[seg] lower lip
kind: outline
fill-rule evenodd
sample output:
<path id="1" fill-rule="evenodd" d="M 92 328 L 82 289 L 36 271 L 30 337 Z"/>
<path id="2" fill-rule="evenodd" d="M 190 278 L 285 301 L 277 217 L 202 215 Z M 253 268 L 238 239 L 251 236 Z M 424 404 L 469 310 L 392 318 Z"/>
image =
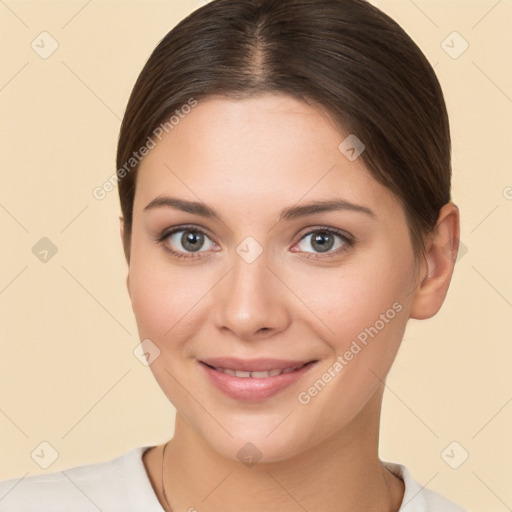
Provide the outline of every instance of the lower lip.
<path id="1" fill-rule="evenodd" d="M 215 386 L 226 395 L 232 398 L 240 400 L 253 401 L 263 400 L 272 396 L 283 390 L 297 381 L 317 363 L 311 362 L 301 368 L 292 372 L 264 378 L 243 378 L 232 376 L 212 368 L 201 362 L 200 366 L 204 369 Z"/>

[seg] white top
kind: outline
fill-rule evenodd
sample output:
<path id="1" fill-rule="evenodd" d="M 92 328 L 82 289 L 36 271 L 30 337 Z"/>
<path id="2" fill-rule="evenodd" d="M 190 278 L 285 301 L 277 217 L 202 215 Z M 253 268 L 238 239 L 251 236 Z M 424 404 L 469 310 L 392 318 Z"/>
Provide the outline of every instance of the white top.
<path id="1" fill-rule="evenodd" d="M 125 454 L 107 462 L 78 466 L 62 471 L 7 480 L 0 482 L 0 512 L 165 512 L 156 497 L 141 457 L 150 446 L 136 447 Z M 413 480 L 407 468 L 399 464 L 383 462 L 386 467 L 405 482 L 405 492 L 399 512 L 468 512 L 438 494 L 421 486 Z"/>

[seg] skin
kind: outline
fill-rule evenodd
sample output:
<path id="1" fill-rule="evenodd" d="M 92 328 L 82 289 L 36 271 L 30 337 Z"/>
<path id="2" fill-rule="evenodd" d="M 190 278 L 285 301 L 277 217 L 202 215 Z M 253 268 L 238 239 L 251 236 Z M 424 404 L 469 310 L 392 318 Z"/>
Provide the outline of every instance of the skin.
<path id="1" fill-rule="evenodd" d="M 348 134 L 341 133 L 325 112 L 285 95 L 269 94 L 242 100 L 214 96 L 200 102 L 142 161 L 137 180 L 127 284 L 141 339 L 149 338 L 161 352 L 150 367 L 161 388 L 177 410 L 175 433 L 166 450 L 164 484 L 173 511 L 226 511 L 397 511 L 404 493 L 403 482 L 383 467 L 378 457 L 379 422 L 384 381 L 399 348 L 409 318 L 430 318 L 440 309 L 448 289 L 458 248 L 459 218 L 457 207 L 450 202 L 441 209 L 436 230 L 426 238 L 427 255 L 421 263 L 415 263 L 404 210 L 394 195 L 371 177 L 360 158 L 350 162 L 337 148 Z M 266 357 L 320 361 L 304 378 L 272 397 L 256 402 L 245 402 L 227 397 L 211 385 L 197 360 L 217 356 L 248 358 Z M 403 308 L 307 405 L 298 402 L 298 393 L 308 389 L 350 346 L 360 333 L 374 324 L 396 302 Z M 348 210 L 327 211 L 278 222 L 282 209 L 315 201 L 340 198 L 371 210 L 374 214 Z M 220 221 L 165 206 L 143 210 L 153 199 L 164 196 L 202 202 L 218 211 Z M 187 251 L 180 242 L 181 233 L 161 242 L 156 239 L 167 229 L 188 223 L 207 232 L 204 245 L 199 252 Z M 166 509 L 161 487 L 162 444 L 145 453 L 143 460 L 158 499 Z M 335 236 L 333 248 L 325 254 L 311 240 L 320 228 L 337 228 L 356 240 L 352 246 Z M 250 264 L 235 249 L 248 235 L 257 240 L 263 253 Z M 251 468 L 241 463 L 236 453 L 249 441 L 263 454 L 261 460 Z M 189 259 L 174 257 L 166 248 L 193 256 Z"/>

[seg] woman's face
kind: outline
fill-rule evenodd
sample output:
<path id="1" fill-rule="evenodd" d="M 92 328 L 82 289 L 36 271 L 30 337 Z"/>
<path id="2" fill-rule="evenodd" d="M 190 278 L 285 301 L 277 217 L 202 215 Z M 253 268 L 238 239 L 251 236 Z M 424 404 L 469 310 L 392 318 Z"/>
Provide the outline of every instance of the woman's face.
<path id="1" fill-rule="evenodd" d="M 135 195 L 128 286 L 141 340 L 152 361 L 150 366 L 161 388 L 189 426 L 217 452 L 234 460 L 245 443 L 253 443 L 267 462 L 293 456 L 345 429 L 372 406 L 371 419 L 378 422 L 377 395 L 399 347 L 407 321 L 417 275 L 404 211 L 392 193 L 375 181 L 365 169 L 351 138 L 338 148 L 348 134 L 341 134 L 324 114 L 288 96 L 272 94 L 239 101 L 215 96 L 190 109 L 148 154 L 140 166 Z"/>

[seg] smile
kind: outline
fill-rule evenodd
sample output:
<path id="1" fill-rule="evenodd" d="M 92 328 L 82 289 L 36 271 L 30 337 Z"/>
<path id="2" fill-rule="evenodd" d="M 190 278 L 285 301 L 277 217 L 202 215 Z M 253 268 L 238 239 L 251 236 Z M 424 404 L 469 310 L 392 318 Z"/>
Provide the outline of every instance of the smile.
<path id="1" fill-rule="evenodd" d="M 308 363 L 304 363 L 289 368 L 279 369 L 278 368 L 265 371 L 250 371 L 236 370 L 229 368 L 213 367 L 216 371 L 240 378 L 255 378 L 259 379 L 263 378 L 274 377 L 284 374 L 290 373 L 301 368 Z"/>
<path id="2" fill-rule="evenodd" d="M 218 358 L 199 361 L 199 365 L 206 374 L 210 384 L 227 396 L 233 399 L 247 401 L 257 401 L 269 398 L 288 388 L 300 379 L 315 366 L 318 360 L 304 361 L 290 361 L 270 359 L 245 360 L 230 358 Z"/>

